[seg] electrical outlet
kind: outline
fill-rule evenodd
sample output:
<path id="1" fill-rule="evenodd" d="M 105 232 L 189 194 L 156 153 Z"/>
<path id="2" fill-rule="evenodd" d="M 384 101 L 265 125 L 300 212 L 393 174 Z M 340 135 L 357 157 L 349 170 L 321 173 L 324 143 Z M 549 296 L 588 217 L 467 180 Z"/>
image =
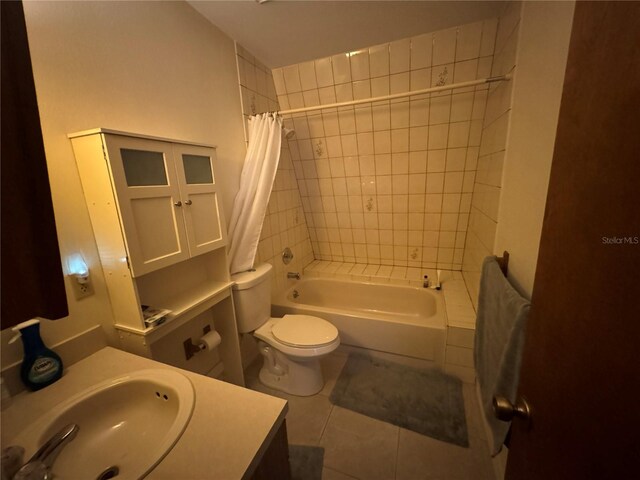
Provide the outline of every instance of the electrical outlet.
<path id="1" fill-rule="evenodd" d="M 79 300 L 86 297 L 94 294 L 92 283 L 89 278 L 85 283 L 79 283 L 74 275 L 70 275 L 68 278 L 76 300 Z"/>

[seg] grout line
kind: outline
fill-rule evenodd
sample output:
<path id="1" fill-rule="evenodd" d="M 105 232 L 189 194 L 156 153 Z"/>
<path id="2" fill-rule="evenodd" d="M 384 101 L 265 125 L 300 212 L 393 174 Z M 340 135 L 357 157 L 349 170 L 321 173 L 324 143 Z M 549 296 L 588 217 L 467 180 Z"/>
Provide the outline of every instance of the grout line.
<path id="1" fill-rule="evenodd" d="M 318 442 L 319 446 L 323 438 L 329 421 L 333 412 L 333 410 L 335 405 L 334 404 L 330 402 L 331 406 L 331 408 L 323 426 L 323 428 L 320 436 Z"/>

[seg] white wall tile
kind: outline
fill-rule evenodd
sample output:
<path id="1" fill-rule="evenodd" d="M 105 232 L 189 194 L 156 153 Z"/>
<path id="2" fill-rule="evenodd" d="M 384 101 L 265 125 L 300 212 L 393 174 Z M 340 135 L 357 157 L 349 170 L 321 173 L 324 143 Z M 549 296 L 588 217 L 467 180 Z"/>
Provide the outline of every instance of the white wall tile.
<path id="1" fill-rule="evenodd" d="M 410 74 L 410 89 L 413 91 L 429 88 L 431 85 L 431 68 L 423 68 L 425 69 L 412 70 Z"/>
<path id="2" fill-rule="evenodd" d="M 315 90 L 310 90 L 302 92 L 305 107 L 316 106 L 320 104 L 319 94 L 317 89 L 313 89 Z"/>
<path id="3" fill-rule="evenodd" d="M 290 108 L 294 109 L 299 108 L 303 108 L 304 106 L 304 100 L 302 92 L 295 92 L 297 93 L 292 93 L 288 95 L 288 99 L 290 107 Z"/>
<path id="4" fill-rule="evenodd" d="M 432 59 L 432 52 L 433 34 L 430 33 L 412 37 L 411 41 L 411 70 L 430 67 Z"/>
<path id="5" fill-rule="evenodd" d="M 335 89 L 337 102 L 345 102 L 353 100 L 353 88 L 351 83 L 341 84 L 335 85 Z"/>
<path id="6" fill-rule="evenodd" d="M 406 92 L 410 90 L 410 75 L 408 71 L 404 73 L 392 74 L 390 77 L 390 93 L 392 94 Z"/>
<path id="7" fill-rule="evenodd" d="M 283 71 L 286 88 L 287 93 L 291 94 L 292 93 L 299 92 L 302 90 L 300 80 L 298 65 L 283 67 Z"/>
<path id="8" fill-rule="evenodd" d="M 408 128 L 403 128 L 399 129 L 395 129 L 391 130 L 391 137 L 392 153 L 401 152 L 408 152 L 409 148 L 409 132 Z"/>
<path id="9" fill-rule="evenodd" d="M 410 102 L 406 101 L 398 101 L 390 103 L 391 129 L 402 128 L 406 128 L 409 126 L 409 122 L 410 112 L 407 106 Z"/>
<path id="10" fill-rule="evenodd" d="M 322 113 L 324 128 L 326 136 L 334 136 L 340 134 L 340 128 L 339 124 L 337 111 L 325 110 Z"/>
<path id="11" fill-rule="evenodd" d="M 358 153 L 361 155 L 369 155 L 374 153 L 373 133 L 369 132 L 365 133 L 357 133 L 357 141 Z"/>
<path id="12" fill-rule="evenodd" d="M 316 75 L 314 61 L 298 64 L 299 70 L 300 80 L 302 91 L 306 90 L 315 89 L 318 87 L 316 79 Z"/>
<path id="13" fill-rule="evenodd" d="M 456 44 L 457 28 L 451 28 L 446 30 L 442 30 L 434 33 L 433 38 L 433 54 L 432 65 L 441 65 L 451 63 L 455 61 Z"/>
<path id="14" fill-rule="evenodd" d="M 369 48 L 369 62 L 370 76 L 373 78 L 383 76 L 388 76 L 390 72 L 389 69 L 389 44 L 384 44 Z"/>
<path id="15" fill-rule="evenodd" d="M 334 82 L 338 84 L 349 82 L 352 80 L 351 73 L 349 57 L 347 54 L 339 54 L 331 57 L 333 70 L 333 74 Z"/>
<path id="16" fill-rule="evenodd" d="M 440 96 L 434 97 L 430 100 L 429 115 L 429 124 L 432 125 L 447 123 L 450 121 L 451 105 L 451 95 L 447 95 L 445 96 Z"/>
<path id="17" fill-rule="evenodd" d="M 450 124 L 449 132 L 448 147 L 450 148 L 463 147 L 467 146 L 468 142 L 469 134 L 470 122 L 456 122 Z"/>
<path id="18" fill-rule="evenodd" d="M 340 131 L 341 135 L 348 135 L 356 132 L 355 116 L 354 111 L 351 107 L 347 109 L 341 110 L 338 111 L 338 118 L 340 127 Z"/>
<path id="19" fill-rule="evenodd" d="M 390 81 L 389 76 L 380 76 L 382 77 L 372 78 L 371 81 L 371 97 L 387 96 L 390 92 Z"/>
<path id="20" fill-rule="evenodd" d="M 476 92 L 471 89 L 326 110 L 318 113 L 303 114 L 288 123 L 297 130 L 295 139 L 289 142 L 288 161 L 291 177 L 277 176 L 276 184 L 299 183 L 301 198 L 298 208 L 303 208 L 308 222 L 309 256 L 336 262 L 367 262 L 372 265 L 382 262 L 399 268 L 396 273 L 408 266 L 419 268 L 461 268 L 479 151 L 478 146 L 467 148 L 470 140 L 480 141 L 488 96 L 486 90 Z M 470 79 L 487 70 L 492 60 L 491 52 L 480 57 L 486 24 L 480 23 L 423 35 L 386 44 L 274 70 L 272 91 L 278 91 L 280 104 L 299 105 L 327 104 L 422 89 L 437 84 Z M 275 195 L 275 211 L 265 222 L 265 231 L 276 230 L 279 224 L 290 225 L 293 213 L 279 212 L 289 201 L 281 195 Z M 255 85 L 263 93 L 248 91 L 257 107 L 268 105 L 270 77 L 258 78 L 262 70 L 254 67 Z M 480 158 L 490 158 L 506 130 L 497 122 L 487 135 L 488 141 Z M 488 190 L 477 199 L 477 204 L 494 216 L 498 196 Z M 479 228 L 478 242 L 489 242 L 495 227 L 485 220 Z M 404 277 L 391 278 L 391 266 L 374 272 L 379 281 L 411 281 Z M 276 252 L 280 245 L 280 239 L 260 247 L 265 254 Z M 486 161 L 482 179 L 496 178 L 489 166 L 498 164 Z M 247 68 L 243 63 L 241 74 L 248 85 Z M 494 112 L 505 102 L 496 98 Z M 510 58 L 505 52 L 503 62 L 508 63 Z M 345 267 L 340 275 L 351 275 Z"/>
<path id="21" fill-rule="evenodd" d="M 364 80 L 353 81 L 353 95 L 355 100 L 370 98 L 371 96 L 371 83 L 369 79 Z"/>
<path id="22" fill-rule="evenodd" d="M 371 107 L 367 105 L 361 106 L 356 106 L 354 111 L 355 115 L 356 123 L 356 132 L 370 132 L 373 130 L 372 115 L 372 111 Z"/>
<path id="23" fill-rule="evenodd" d="M 454 75 L 453 79 L 454 83 L 464 82 L 474 80 L 477 78 L 478 59 L 473 59 L 454 63 Z"/>
<path id="24" fill-rule="evenodd" d="M 351 52 L 349 58 L 350 59 L 351 71 L 352 80 L 355 81 L 368 79 L 370 78 L 369 67 L 369 53 L 367 49 Z"/>
<path id="25" fill-rule="evenodd" d="M 450 121 L 454 122 L 471 120 L 474 103 L 474 92 L 467 92 L 469 93 L 452 94 Z"/>
<path id="26" fill-rule="evenodd" d="M 380 154 L 391 153 L 391 141 L 390 130 L 383 130 L 374 132 L 374 149 L 376 154 Z"/>
<path id="27" fill-rule="evenodd" d="M 329 104 L 336 103 L 337 100 L 336 97 L 335 89 L 333 86 L 318 88 L 320 103 L 324 105 Z"/>
<path id="28" fill-rule="evenodd" d="M 494 47 L 497 28 L 498 23 L 498 19 L 494 18 L 494 19 L 485 20 L 483 23 L 483 30 L 481 42 L 480 52 L 480 56 L 493 55 L 494 51 Z"/>
<path id="29" fill-rule="evenodd" d="M 389 53 L 390 61 L 389 65 L 391 74 L 394 74 L 409 71 L 410 67 L 410 50 L 411 44 L 410 39 L 404 39 L 389 43 Z"/>
<path id="30" fill-rule="evenodd" d="M 334 82 L 331 58 L 327 57 L 322 59 L 315 60 L 315 65 L 316 75 L 318 87 L 325 87 L 332 86 Z"/>
<path id="31" fill-rule="evenodd" d="M 464 25 L 459 27 L 457 41 L 455 60 L 456 62 L 476 58 L 480 55 L 480 50 L 483 27 L 483 22 L 476 22 L 476 23 Z"/>
<path id="32" fill-rule="evenodd" d="M 442 124 L 440 125 L 434 125 L 429 128 L 429 133 L 428 146 L 429 150 L 444 149 L 447 147 L 449 124 Z"/>
<path id="33" fill-rule="evenodd" d="M 429 99 L 415 97 L 410 100 L 410 127 L 428 125 L 429 121 Z"/>

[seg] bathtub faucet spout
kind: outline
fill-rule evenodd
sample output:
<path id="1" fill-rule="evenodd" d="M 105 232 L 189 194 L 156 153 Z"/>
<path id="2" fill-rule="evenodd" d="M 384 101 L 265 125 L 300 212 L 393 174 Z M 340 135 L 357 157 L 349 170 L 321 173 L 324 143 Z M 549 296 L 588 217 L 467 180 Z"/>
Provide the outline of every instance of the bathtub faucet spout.
<path id="1" fill-rule="evenodd" d="M 288 272 L 287 274 L 287 278 L 289 279 L 293 279 L 300 280 L 300 273 L 296 272 Z"/>

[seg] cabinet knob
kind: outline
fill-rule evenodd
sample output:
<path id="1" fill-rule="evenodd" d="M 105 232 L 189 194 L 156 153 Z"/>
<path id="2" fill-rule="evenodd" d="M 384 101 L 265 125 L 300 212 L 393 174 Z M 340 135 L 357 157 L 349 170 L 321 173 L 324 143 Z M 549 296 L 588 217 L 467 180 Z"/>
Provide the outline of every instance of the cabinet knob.
<path id="1" fill-rule="evenodd" d="M 187 205 L 192 205 L 192 201 L 190 200 L 186 200 L 185 203 Z"/>
<path id="2" fill-rule="evenodd" d="M 182 206 L 182 202 L 180 201 L 176 201 L 178 202 L 174 202 L 174 205 L 178 207 L 181 207 Z"/>

